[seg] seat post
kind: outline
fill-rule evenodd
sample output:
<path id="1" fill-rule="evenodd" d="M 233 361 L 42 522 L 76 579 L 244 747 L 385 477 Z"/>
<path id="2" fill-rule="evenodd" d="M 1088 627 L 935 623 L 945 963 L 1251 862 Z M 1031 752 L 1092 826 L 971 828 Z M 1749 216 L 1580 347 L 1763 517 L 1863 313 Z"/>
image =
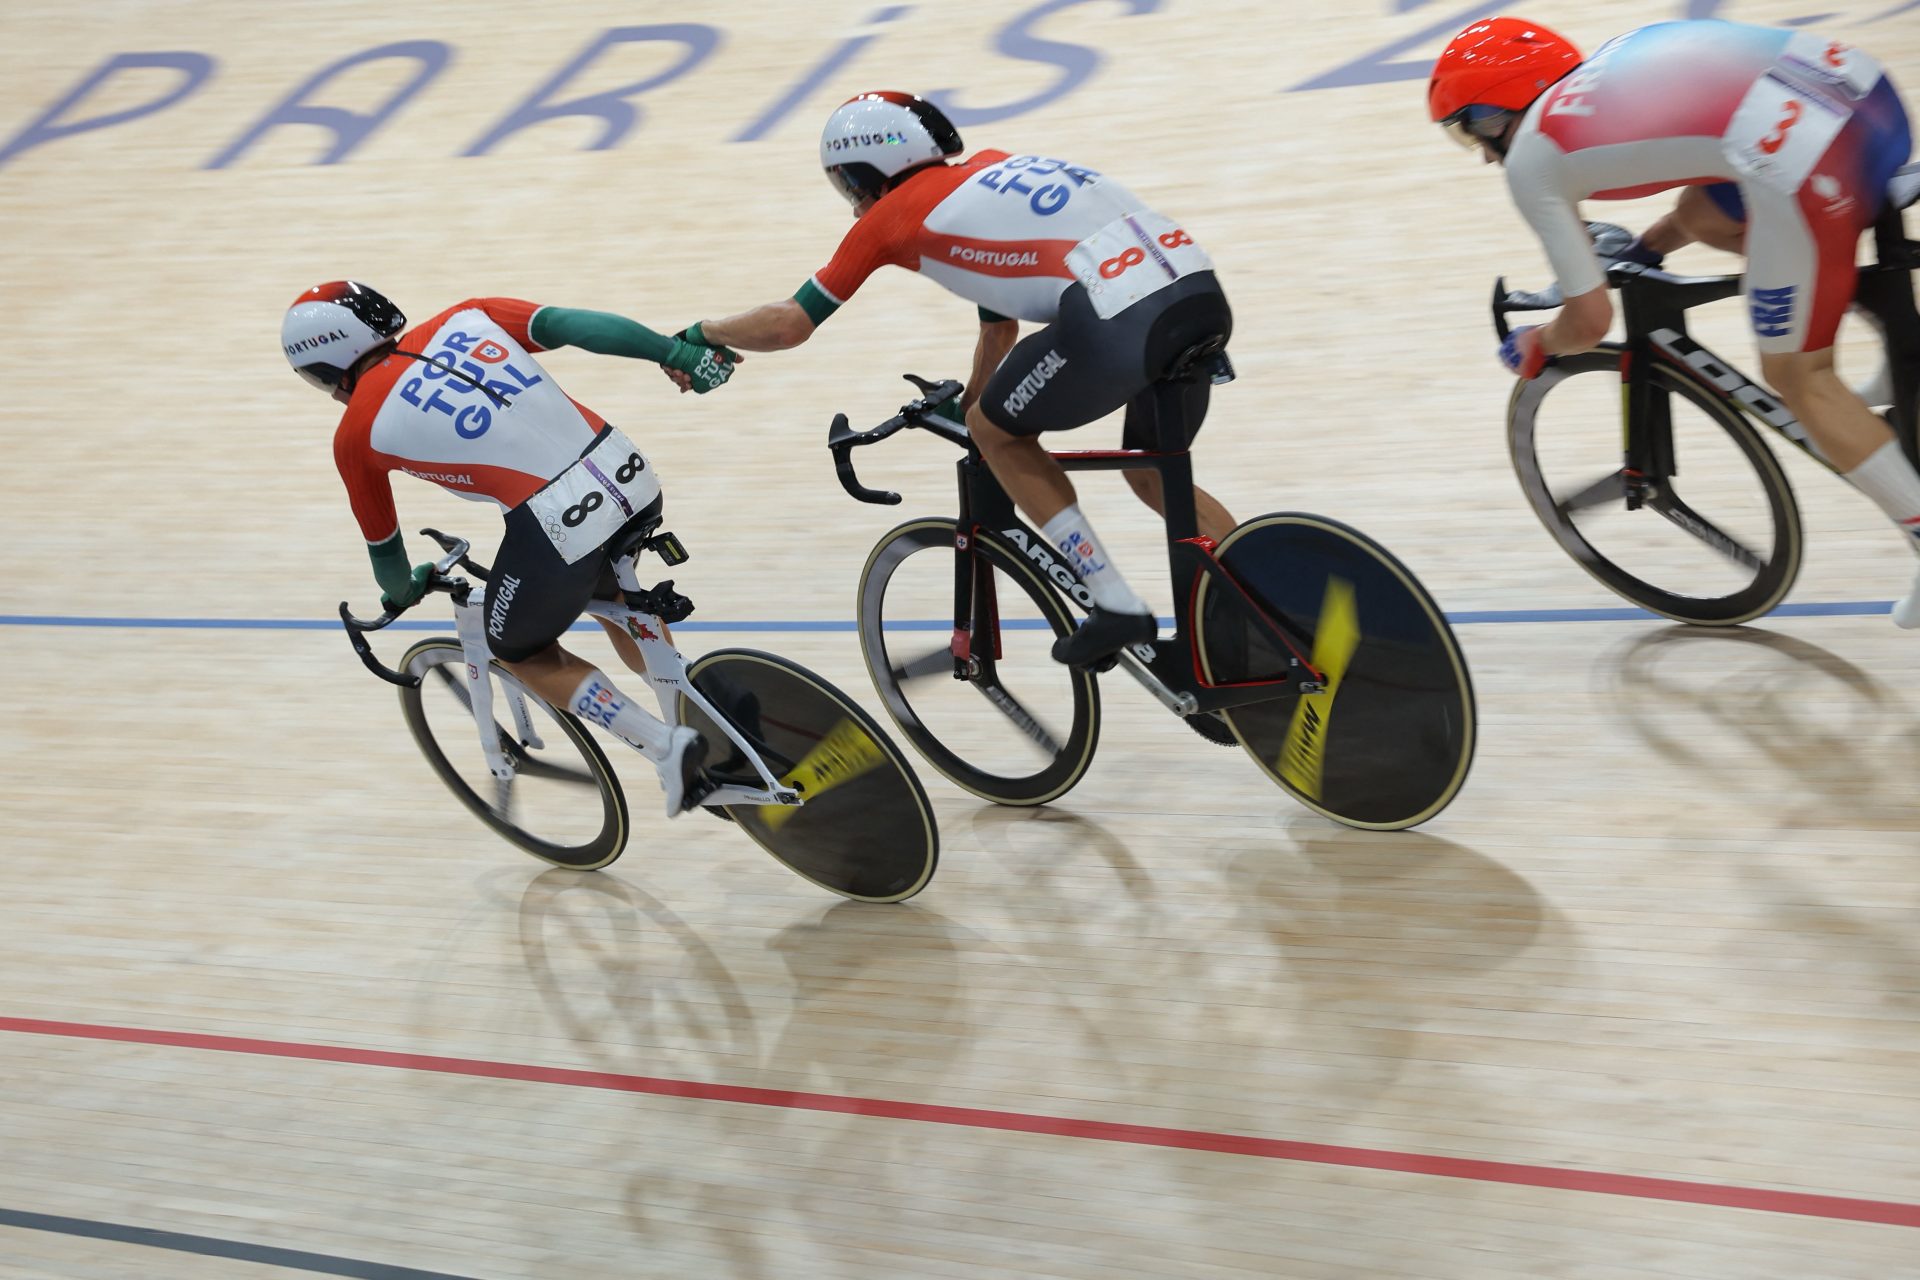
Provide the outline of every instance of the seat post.
<path id="1" fill-rule="evenodd" d="M 1166 528 L 1171 542 L 1195 537 L 1198 533 L 1189 447 L 1189 425 L 1186 420 L 1186 384 L 1181 381 L 1161 380 L 1152 389 L 1157 448 L 1161 456 L 1155 462 L 1161 479 Z"/>

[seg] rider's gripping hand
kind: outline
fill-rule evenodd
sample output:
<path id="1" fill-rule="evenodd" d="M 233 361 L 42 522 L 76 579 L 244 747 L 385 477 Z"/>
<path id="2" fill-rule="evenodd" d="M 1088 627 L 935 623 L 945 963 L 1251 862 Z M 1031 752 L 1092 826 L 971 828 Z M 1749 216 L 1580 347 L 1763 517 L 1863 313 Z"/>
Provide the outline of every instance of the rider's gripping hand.
<path id="1" fill-rule="evenodd" d="M 964 425 L 966 418 L 966 412 L 961 406 L 961 401 L 958 395 L 931 407 L 930 412 L 934 415 L 955 423 Z"/>
<path id="2" fill-rule="evenodd" d="M 383 591 L 381 601 L 383 608 L 390 610 L 410 608 L 426 595 L 435 567 L 432 563 L 413 566 L 408 584 L 401 588 L 397 595 L 389 591 Z"/>
<path id="3" fill-rule="evenodd" d="M 1552 357 L 1543 346 L 1540 326 L 1522 326 L 1512 330 L 1499 348 L 1499 358 L 1509 371 L 1526 380 L 1531 380 L 1539 376 Z"/>
<path id="4" fill-rule="evenodd" d="M 660 362 L 664 369 L 684 375 L 688 381 L 687 389 L 704 394 L 726 383 L 731 377 L 741 358 L 735 351 L 707 343 L 697 323 L 673 336 L 673 350 Z"/>

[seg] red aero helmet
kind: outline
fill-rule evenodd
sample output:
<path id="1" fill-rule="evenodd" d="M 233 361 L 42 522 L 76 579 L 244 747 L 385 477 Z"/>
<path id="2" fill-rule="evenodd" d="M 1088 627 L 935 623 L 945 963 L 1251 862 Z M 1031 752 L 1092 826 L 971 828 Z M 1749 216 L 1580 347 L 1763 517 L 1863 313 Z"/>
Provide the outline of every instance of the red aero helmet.
<path id="1" fill-rule="evenodd" d="M 1541 25 L 1515 18 L 1495 17 L 1471 24 L 1448 45 L 1435 64 L 1428 91 L 1431 119 L 1443 123 L 1470 106 L 1483 105 L 1519 112 L 1527 110 L 1542 93 L 1584 61 L 1575 44 Z"/>

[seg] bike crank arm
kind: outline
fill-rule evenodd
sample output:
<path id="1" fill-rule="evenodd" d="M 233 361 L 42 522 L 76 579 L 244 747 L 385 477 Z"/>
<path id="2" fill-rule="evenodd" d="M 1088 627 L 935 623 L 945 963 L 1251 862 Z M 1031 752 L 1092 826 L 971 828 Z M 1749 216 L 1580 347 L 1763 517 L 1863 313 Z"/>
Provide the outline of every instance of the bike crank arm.
<path id="1" fill-rule="evenodd" d="M 800 807 L 804 802 L 798 792 L 786 787 L 774 790 L 756 789 L 736 784 L 724 784 L 701 796 L 696 803 L 701 807 L 723 807 L 737 805 Z"/>

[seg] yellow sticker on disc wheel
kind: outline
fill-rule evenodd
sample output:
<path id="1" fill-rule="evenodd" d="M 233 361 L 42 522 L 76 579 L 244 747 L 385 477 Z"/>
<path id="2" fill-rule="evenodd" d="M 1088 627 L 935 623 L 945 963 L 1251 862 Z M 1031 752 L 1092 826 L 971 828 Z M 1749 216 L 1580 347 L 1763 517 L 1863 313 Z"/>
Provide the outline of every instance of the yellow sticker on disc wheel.
<path id="1" fill-rule="evenodd" d="M 781 785 L 797 790 L 804 801 L 813 801 L 826 792 L 869 772 L 887 760 L 885 752 L 860 724 L 851 719 L 842 719 L 794 768 L 780 778 Z M 783 806 L 762 806 L 758 814 L 769 829 L 778 829 L 791 819 L 799 808 Z"/>
<path id="2" fill-rule="evenodd" d="M 1320 800 L 1323 785 L 1325 748 L 1334 700 L 1361 637 L 1353 584 L 1334 576 L 1328 580 L 1309 661 L 1321 675 L 1324 692 L 1301 696 L 1291 720 L 1277 765 L 1281 776 L 1288 785 L 1311 799 Z"/>

